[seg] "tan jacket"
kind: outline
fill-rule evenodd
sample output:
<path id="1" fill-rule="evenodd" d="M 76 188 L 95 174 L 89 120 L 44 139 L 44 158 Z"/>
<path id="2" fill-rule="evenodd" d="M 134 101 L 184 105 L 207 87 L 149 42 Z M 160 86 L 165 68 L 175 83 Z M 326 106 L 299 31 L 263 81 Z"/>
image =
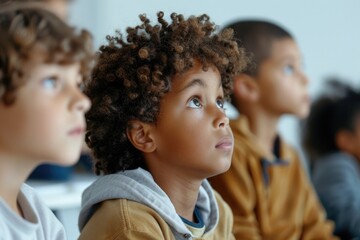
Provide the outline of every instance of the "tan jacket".
<path id="1" fill-rule="evenodd" d="M 267 185 L 264 180 L 261 161 L 262 157 L 261 151 L 255 140 L 255 136 L 249 131 L 247 120 L 244 116 L 230 123 L 234 134 L 235 142 L 232 164 L 231 168 L 226 173 L 210 179 L 213 188 L 217 190 L 228 203 L 233 210 L 234 218 L 234 234 L 237 239 L 295 240 L 300 239 L 306 240 L 323 239 L 337 239 L 332 236 L 333 224 L 326 220 L 324 211 L 310 183 L 297 154 L 291 147 L 280 141 L 280 157 L 286 164 L 269 166 L 267 172 L 269 181 Z"/>
<path id="2" fill-rule="evenodd" d="M 175 239 L 169 226 L 160 216 L 159 214 L 152 209 L 142 204 L 124 199 L 114 199 L 112 200 L 107 200 L 102 203 L 87 223 L 81 233 L 80 240 L 125 240 L 129 239 L 146 240 L 171 240 Z M 192 239 L 215 240 L 233 240 L 232 229 L 233 220 L 231 211 L 229 207 L 215 191 L 215 196 L 218 204 L 220 217 L 218 225 L 213 231 L 206 233 L 200 238 L 194 238 Z M 188 240 L 190 236 L 184 236 L 180 239 Z"/>

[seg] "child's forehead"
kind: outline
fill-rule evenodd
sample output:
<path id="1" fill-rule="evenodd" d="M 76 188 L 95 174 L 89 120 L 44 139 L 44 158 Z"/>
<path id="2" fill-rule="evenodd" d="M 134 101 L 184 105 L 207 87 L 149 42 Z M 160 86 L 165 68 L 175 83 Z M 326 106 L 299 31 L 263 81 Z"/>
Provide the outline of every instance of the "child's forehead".
<path id="1" fill-rule="evenodd" d="M 195 60 L 193 66 L 183 72 L 174 74 L 171 79 L 173 81 L 177 81 L 181 80 L 184 81 L 184 80 L 189 79 L 196 78 L 196 76 L 205 72 L 209 72 L 211 74 L 215 74 L 220 75 L 219 69 L 213 64 L 205 64 L 198 60 Z"/>
<path id="2" fill-rule="evenodd" d="M 180 91 L 188 89 L 195 86 L 201 87 L 205 87 L 206 88 L 208 84 L 208 81 L 212 80 L 216 80 L 218 83 L 217 85 L 220 89 L 222 85 L 222 81 L 221 76 L 219 71 L 216 67 L 212 65 L 204 67 L 200 62 L 197 62 L 193 67 L 183 73 L 175 75 L 172 79 L 172 83 L 173 89 L 175 92 Z"/>
<path id="3" fill-rule="evenodd" d="M 275 57 L 280 53 L 285 52 L 283 51 L 290 52 L 298 52 L 299 50 L 297 44 L 294 39 L 290 38 L 279 38 L 271 40 L 267 47 L 268 49 L 268 57 L 270 58 Z"/>
<path id="4" fill-rule="evenodd" d="M 25 64 L 48 64 L 67 65 L 74 64 L 78 62 L 74 57 L 60 50 L 56 51 L 48 48 L 42 44 L 38 43 L 40 44 L 36 44 L 30 49 L 28 49 L 27 53 L 23 55 L 21 55 L 22 59 L 20 60 Z"/>
<path id="5" fill-rule="evenodd" d="M 41 57 L 33 57 L 33 58 L 26 60 L 22 63 L 21 73 L 20 77 L 26 81 L 37 80 L 49 77 L 56 77 L 67 76 L 70 69 L 71 74 L 77 74 L 72 76 L 74 78 L 78 78 L 77 75 L 81 76 L 81 64 L 78 62 L 63 63 L 56 61 L 46 61 L 46 59 Z"/>

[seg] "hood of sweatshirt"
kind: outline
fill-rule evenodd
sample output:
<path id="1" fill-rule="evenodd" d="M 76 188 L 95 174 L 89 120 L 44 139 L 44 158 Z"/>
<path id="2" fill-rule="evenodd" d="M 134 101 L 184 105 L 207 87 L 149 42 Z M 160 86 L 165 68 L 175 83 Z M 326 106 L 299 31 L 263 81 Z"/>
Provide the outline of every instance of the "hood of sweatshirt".
<path id="1" fill-rule="evenodd" d="M 81 231 L 96 209 L 96 204 L 111 199 L 126 199 L 143 204 L 153 209 L 165 220 L 172 230 L 175 237 L 187 233 L 192 235 L 176 211 L 174 206 L 165 192 L 158 186 L 149 172 L 141 168 L 137 169 L 101 176 L 84 191 L 82 197 L 81 211 L 79 217 L 79 229 Z M 212 189 L 207 180 L 204 180 L 200 186 L 199 193 L 196 205 L 202 216 L 205 226 L 205 233 L 213 230 L 217 225 L 219 218 L 219 212 L 216 200 Z"/>

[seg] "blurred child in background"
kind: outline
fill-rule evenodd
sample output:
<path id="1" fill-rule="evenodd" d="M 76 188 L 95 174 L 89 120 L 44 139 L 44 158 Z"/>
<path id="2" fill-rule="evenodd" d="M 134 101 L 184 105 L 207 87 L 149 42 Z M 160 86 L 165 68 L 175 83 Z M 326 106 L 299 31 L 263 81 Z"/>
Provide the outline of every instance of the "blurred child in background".
<path id="1" fill-rule="evenodd" d="M 271 22 L 254 19 L 250 20 L 236 21 L 225 28 L 233 28 L 235 37 L 245 48 L 254 60 L 254 64 L 247 67 L 244 73 L 240 74 L 234 78 L 232 99 L 232 103 L 240 113 L 240 117 L 230 122 L 234 135 L 235 142 L 231 168 L 227 172 L 211 179 L 211 184 L 231 206 L 234 214 L 234 234 L 237 239 L 295 240 L 300 239 L 332 239 L 332 224 L 326 221 L 325 215 L 296 151 L 282 140 L 278 133 L 277 129 L 280 118 L 287 113 L 301 118 L 306 117 L 309 111 L 308 80 L 302 69 L 302 57 L 297 44 L 292 36 L 283 28 Z"/>
<path id="2" fill-rule="evenodd" d="M 33 169 L 40 164 L 45 162 L 62 165 L 70 165 L 75 163 L 79 157 L 84 135 L 85 125 L 84 114 L 90 107 L 90 100 L 80 91 L 83 80 L 87 78 L 93 62 L 92 43 L 91 37 L 87 31 L 77 32 L 52 13 L 40 7 L 36 4 L 24 3 L 10 3 L 0 7 L 0 161 L 0 239 L 29 239 L 33 240 L 50 239 L 64 240 L 66 236 L 62 226 L 53 214 L 24 182 Z"/>
<path id="3" fill-rule="evenodd" d="M 327 212 L 327 217 L 335 222 L 335 234 L 339 236 L 343 239 L 360 239 L 360 91 L 353 89 L 349 86 L 337 80 L 332 80 L 327 82 L 326 91 L 315 100 L 312 104 L 310 114 L 304 123 L 303 140 L 303 145 L 311 164 L 311 172 L 313 183 L 321 201 Z"/>
<path id="4" fill-rule="evenodd" d="M 43 180 L 60 181 L 66 181 L 70 180 L 74 173 L 74 170 L 79 171 L 85 170 L 86 172 L 91 173 L 92 168 L 91 159 L 90 153 L 88 148 L 84 141 L 81 154 L 79 160 L 75 165 L 67 166 L 62 166 L 51 164 L 42 164 L 36 167 L 29 176 L 29 179 Z M 0 4 L 5 4 L 17 2 L 22 3 L 27 3 L 36 4 L 36 6 L 43 8 L 50 11 L 56 15 L 63 20 L 66 21 L 68 20 L 69 7 L 73 0 L 0 0 Z"/>

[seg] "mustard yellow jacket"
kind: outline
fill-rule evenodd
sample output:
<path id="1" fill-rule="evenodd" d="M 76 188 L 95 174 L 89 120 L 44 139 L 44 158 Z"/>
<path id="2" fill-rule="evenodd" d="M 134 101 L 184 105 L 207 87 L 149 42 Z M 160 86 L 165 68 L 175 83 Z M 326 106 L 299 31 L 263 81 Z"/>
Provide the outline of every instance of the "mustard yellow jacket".
<path id="1" fill-rule="evenodd" d="M 157 212 L 145 205 L 124 199 L 115 199 L 105 201 L 101 204 L 94 214 L 87 223 L 81 233 L 80 240 L 128 240 L 132 239 L 143 240 L 171 240 L 175 239 L 169 225 L 165 222 Z M 233 220 L 230 208 L 228 206 L 216 192 L 215 194 L 218 204 L 220 217 L 218 225 L 213 231 L 205 233 L 201 238 L 192 238 L 195 240 L 233 240 L 232 228 Z M 190 236 L 182 236 L 184 240 L 188 239 Z"/>
<path id="2" fill-rule="evenodd" d="M 233 219 L 231 210 L 218 193 L 214 192 L 207 180 L 204 180 L 201 184 L 196 204 L 198 211 L 201 216 L 205 226 L 205 230 L 200 237 L 196 237 L 177 214 L 176 210 L 171 201 L 164 191 L 157 185 L 152 176 L 151 173 L 141 168 L 137 168 L 132 170 L 101 176 L 86 189 L 82 196 L 82 207 L 79 216 L 79 228 L 81 232 L 80 240 L 124 240 L 128 239 L 161 240 L 170 240 L 174 239 L 187 240 L 197 239 L 212 240 L 225 240 L 234 239 L 232 232 Z"/>
<path id="3" fill-rule="evenodd" d="M 235 144 L 231 168 L 226 173 L 210 179 L 211 184 L 222 196 L 228 203 L 233 211 L 234 217 L 234 234 L 236 239 L 247 240 L 263 239 L 270 240 L 291 240 L 337 239 L 332 236 L 333 224 L 326 220 L 324 211 L 302 166 L 297 153 L 289 146 L 279 141 L 279 151 L 280 159 L 276 165 L 269 165 L 265 168 L 260 148 L 255 140 L 255 136 L 250 131 L 245 116 L 230 122 L 234 134 Z"/>

